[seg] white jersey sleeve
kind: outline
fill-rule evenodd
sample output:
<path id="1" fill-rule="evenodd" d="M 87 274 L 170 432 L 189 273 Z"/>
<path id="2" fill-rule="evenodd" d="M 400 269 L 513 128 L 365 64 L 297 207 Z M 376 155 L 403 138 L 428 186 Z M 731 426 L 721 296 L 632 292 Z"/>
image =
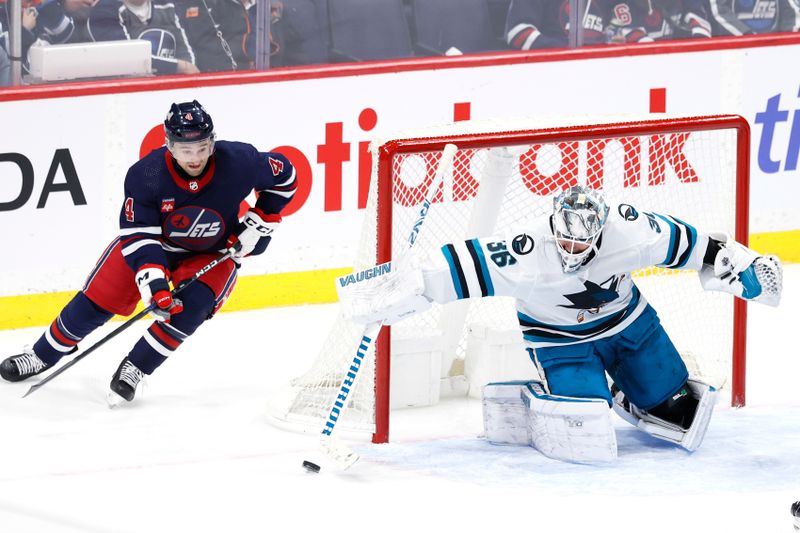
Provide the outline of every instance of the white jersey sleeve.
<path id="1" fill-rule="evenodd" d="M 618 258 L 620 272 L 629 272 L 648 267 L 655 266 L 672 269 L 701 269 L 708 244 L 708 235 L 700 232 L 691 225 L 673 216 L 654 212 L 640 212 L 630 204 L 618 204 L 611 207 L 600 247 L 599 257 Z"/>
<path id="2" fill-rule="evenodd" d="M 447 244 L 434 253 L 423 272 L 425 283 L 425 295 L 438 303 L 445 303 L 457 300 L 493 296 L 518 296 L 526 274 L 519 267 L 519 263 L 509 249 L 504 235 Z"/>

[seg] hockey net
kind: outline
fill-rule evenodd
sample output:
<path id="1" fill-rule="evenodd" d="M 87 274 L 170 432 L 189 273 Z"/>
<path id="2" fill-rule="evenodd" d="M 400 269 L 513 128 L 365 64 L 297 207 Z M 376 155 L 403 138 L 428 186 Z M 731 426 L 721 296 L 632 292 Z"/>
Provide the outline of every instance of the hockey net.
<path id="1" fill-rule="evenodd" d="M 749 128 L 744 118 L 733 116 L 656 118 L 651 116 L 640 119 L 576 119 L 456 123 L 372 145 L 373 169 L 371 188 L 358 253 L 353 266 L 357 270 L 389 260 L 401 251 L 430 184 L 445 143 L 458 145 L 455 161 L 443 182 L 420 233 L 416 248 L 429 251 L 454 241 L 504 232 L 551 212 L 553 195 L 571 185 L 584 184 L 603 191 L 608 203 L 627 202 L 639 210 L 670 214 L 703 231 L 726 232 L 747 245 Z M 514 302 L 506 298 L 486 298 L 439 306 L 382 331 L 374 357 L 366 356 L 348 408 L 340 416 L 336 432 L 372 434 L 374 443 L 388 440 L 390 373 L 394 350 L 401 343 L 427 340 L 441 352 L 442 379 L 464 369 L 470 331 L 518 331 Z M 746 306 L 729 295 L 703 291 L 695 273 L 651 268 L 634 274 L 636 283 L 659 314 L 663 324 L 693 374 L 728 392 L 733 406 L 744 405 L 744 341 Z M 339 317 L 311 367 L 270 400 L 268 411 L 271 420 L 302 430 L 320 431 L 364 330 Z"/>

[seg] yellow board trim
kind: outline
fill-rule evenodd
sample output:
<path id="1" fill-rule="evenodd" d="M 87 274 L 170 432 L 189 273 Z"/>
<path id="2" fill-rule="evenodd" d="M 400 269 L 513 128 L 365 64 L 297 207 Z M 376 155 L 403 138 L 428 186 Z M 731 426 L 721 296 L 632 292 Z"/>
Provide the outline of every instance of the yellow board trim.
<path id="1" fill-rule="evenodd" d="M 334 279 L 351 272 L 351 268 L 333 269 L 241 277 L 231 297 L 222 310 L 226 312 L 305 304 L 331 303 L 337 301 Z M 0 297 L 0 329 L 9 329 L 48 325 L 76 292 L 72 291 Z M 752 234 L 749 243 L 751 248 L 762 254 L 773 254 L 779 256 L 784 263 L 800 263 L 800 230 Z"/>
<path id="2" fill-rule="evenodd" d="M 790 231 L 776 232 L 754 234 L 750 234 L 749 247 L 761 254 L 769 254 L 776 255 L 785 263 L 796 263 L 800 262 L 800 230 L 794 230 Z"/>
<path id="3" fill-rule="evenodd" d="M 337 301 L 334 281 L 338 277 L 352 272 L 352 268 L 340 268 L 323 270 L 240 277 L 230 298 L 223 308 L 222 312 L 249 310 L 303 304 L 331 303 Z M 75 291 L 0 297 L 0 329 L 9 329 L 49 325 L 60 311 L 74 295 Z"/>

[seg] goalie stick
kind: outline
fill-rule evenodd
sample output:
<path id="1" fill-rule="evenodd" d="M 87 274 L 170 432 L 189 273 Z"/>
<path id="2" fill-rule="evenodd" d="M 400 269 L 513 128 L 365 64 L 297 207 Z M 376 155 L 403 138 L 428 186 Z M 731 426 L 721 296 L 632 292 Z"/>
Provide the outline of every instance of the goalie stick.
<path id="1" fill-rule="evenodd" d="M 349 402 L 351 392 L 355 387 L 363 361 L 370 351 L 383 325 L 382 321 L 366 325 L 353 358 L 346 372 L 337 394 L 330 409 L 320 436 L 320 445 L 324 455 L 342 470 L 346 470 L 354 464 L 360 457 L 351 449 L 332 435 L 338 420 L 344 412 Z M 453 164 L 457 148 L 454 144 L 447 144 L 444 148 L 433 179 L 420 209 L 418 217 L 413 225 L 407 240 L 407 247 L 404 254 L 398 259 L 398 264 L 403 257 L 417 242 L 420 230 L 425 220 L 443 177 Z"/>
<path id="2" fill-rule="evenodd" d="M 24 398 L 28 396 L 54 379 L 98 348 L 106 342 L 121 333 L 154 309 L 156 303 L 152 303 L 135 315 L 83 352 L 58 369 L 53 372 L 36 384 L 30 387 L 23 397 Z M 198 271 L 190 278 L 184 282 L 171 293 L 173 297 L 177 295 L 182 291 L 220 263 L 230 258 L 237 250 L 236 246 L 227 250 L 224 254 L 210 262 Z M 242 245 L 237 242 L 239 248 Z"/>

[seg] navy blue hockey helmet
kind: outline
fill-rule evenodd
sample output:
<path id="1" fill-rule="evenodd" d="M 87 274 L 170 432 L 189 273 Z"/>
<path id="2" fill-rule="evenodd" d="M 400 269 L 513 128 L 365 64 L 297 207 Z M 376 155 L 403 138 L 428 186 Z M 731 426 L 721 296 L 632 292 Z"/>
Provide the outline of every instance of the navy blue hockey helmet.
<path id="1" fill-rule="evenodd" d="M 180 142 L 196 142 L 211 137 L 213 142 L 214 133 L 213 122 L 211 117 L 196 99 L 191 102 L 179 103 L 173 103 L 164 122 L 164 127 L 167 140 L 171 143 Z"/>

